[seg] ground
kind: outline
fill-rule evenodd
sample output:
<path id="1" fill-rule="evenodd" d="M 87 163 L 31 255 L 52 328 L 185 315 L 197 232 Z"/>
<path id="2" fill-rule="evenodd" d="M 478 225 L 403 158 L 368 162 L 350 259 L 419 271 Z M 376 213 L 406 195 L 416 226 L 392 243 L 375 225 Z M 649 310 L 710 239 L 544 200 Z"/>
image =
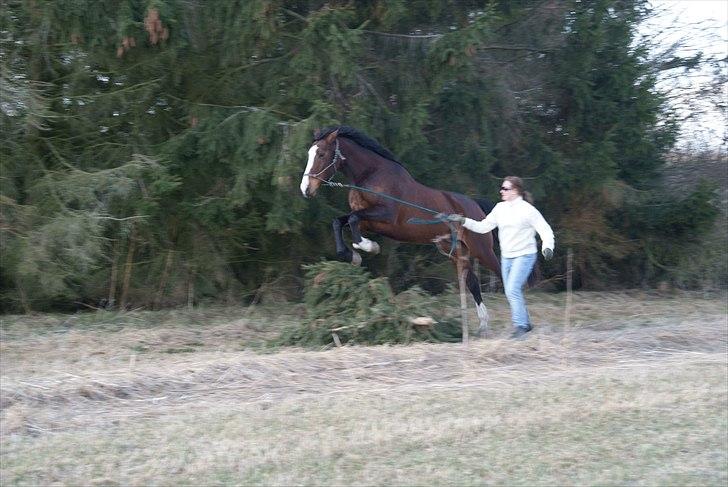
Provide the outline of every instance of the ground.
<path id="1" fill-rule="evenodd" d="M 728 480 L 728 329 L 725 294 L 678 293 L 669 295 L 636 291 L 620 293 L 575 293 L 567 327 L 563 294 L 532 293 L 528 296 L 536 329 L 526 341 L 507 341 L 507 305 L 500 295 L 486 295 L 493 320 L 492 338 L 461 344 L 421 344 L 371 347 L 351 346 L 321 350 L 271 349 L 263 345 L 286 322 L 299 321 L 304 310 L 297 304 L 274 309 L 214 308 L 191 311 L 4 317 L 1 330 L 0 439 L 0 481 L 1 485 L 211 485 L 220 484 L 409 485 L 585 485 L 725 485 Z M 457 296 L 441 298 L 457 312 Z"/>

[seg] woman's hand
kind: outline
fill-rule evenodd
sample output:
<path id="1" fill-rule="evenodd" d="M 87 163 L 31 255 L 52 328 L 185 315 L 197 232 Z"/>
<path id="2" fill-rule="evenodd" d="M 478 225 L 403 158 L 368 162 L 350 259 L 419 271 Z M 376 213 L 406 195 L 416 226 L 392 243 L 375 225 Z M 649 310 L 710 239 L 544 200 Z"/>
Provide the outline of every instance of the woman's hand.
<path id="1" fill-rule="evenodd" d="M 542 254 L 545 260 L 551 260 L 553 256 L 553 250 L 549 248 L 543 248 L 542 250 Z"/>
<path id="2" fill-rule="evenodd" d="M 457 214 L 438 213 L 435 217 L 437 219 L 451 222 L 460 223 L 464 223 L 465 219 L 465 217 L 461 215 Z"/>

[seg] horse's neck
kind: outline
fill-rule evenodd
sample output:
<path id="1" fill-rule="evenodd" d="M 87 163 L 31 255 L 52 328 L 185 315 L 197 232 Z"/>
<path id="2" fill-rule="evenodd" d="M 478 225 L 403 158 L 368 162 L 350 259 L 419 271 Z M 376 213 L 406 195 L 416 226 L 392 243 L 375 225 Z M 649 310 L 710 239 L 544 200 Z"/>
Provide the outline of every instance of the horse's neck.
<path id="1" fill-rule="evenodd" d="M 357 185 L 364 182 L 373 174 L 390 166 L 400 168 L 398 164 L 360 147 L 352 142 L 347 141 L 345 145 L 343 143 L 341 151 L 345 159 L 341 167 L 342 173 L 351 181 Z"/>
<path id="2" fill-rule="evenodd" d="M 355 156 L 346 156 L 347 159 L 342 167 L 342 171 L 346 178 L 353 182 L 355 184 L 363 183 L 369 176 L 375 172 L 376 168 L 372 163 L 364 163 L 364 158 L 360 155 Z"/>

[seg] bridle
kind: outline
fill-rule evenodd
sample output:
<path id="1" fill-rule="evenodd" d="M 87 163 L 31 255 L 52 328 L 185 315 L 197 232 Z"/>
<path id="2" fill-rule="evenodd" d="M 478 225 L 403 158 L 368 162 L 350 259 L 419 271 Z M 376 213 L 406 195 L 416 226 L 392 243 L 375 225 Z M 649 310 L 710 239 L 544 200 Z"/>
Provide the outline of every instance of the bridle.
<path id="1" fill-rule="evenodd" d="M 411 207 L 436 215 L 434 220 L 425 220 L 418 218 L 410 218 L 406 223 L 421 224 L 437 224 L 444 223 L 450 228 L 451 238 L 451 248 L 448 257 L 452 256 L 462 233 L 462 226 L 456 228 L 453 222 L 447 220 L 445 216 L 435 210 L 422 206 L 412 202 L 403 200 L 394 196 L 356 185 L 334 182 L 332 180 L 338 170 L 337 162 L 347 160 L 340 150 L 338 137 L 337 138 L 333 157 L 331 162 L 324 168 L 316 173 L 304 173 L 304 177 L 308 176 L 320 180 L 324 185 L 333 187 L 344 188 L 370 193 L 396 202 Z M 318 177 L 329 168 L 334 165 L 334 171 L 328 179 Z M 436 243 L 437 248 L 444 254 L 440 247 L 440 243 Z"/>
<path id="2" fill-rule="evenodd" d="M 324 168 L 318 172 L 314 174 L 310 173 L 306 173 L 302 176 L 307 176 L 312 177 L 321 181 L 325 183 L 331 183 L 331 181 L 336 174 L 338 168 L 336 165 L 339 160 L 346 160 L 346 158 L 341 152 L 339 146 L 339 142 L 338 137 L 335 141 L 335 149 L 333 158 L 331 163 Z M 334 171 L 330 177 L 327 180 L 318 176 L 323 173 L 332 166 L 334 166 Z"/>

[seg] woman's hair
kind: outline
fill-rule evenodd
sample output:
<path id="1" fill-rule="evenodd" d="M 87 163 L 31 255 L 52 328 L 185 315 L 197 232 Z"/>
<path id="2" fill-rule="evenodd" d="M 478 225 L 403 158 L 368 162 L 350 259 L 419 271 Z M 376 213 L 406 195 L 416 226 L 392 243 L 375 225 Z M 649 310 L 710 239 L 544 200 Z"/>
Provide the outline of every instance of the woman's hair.
<path id="1" fill-rule="evenodd" d="M 525 192 L 523 180 L 519 177 L 515 176 L 507 176 L 503 180 L 510 182 L 512 186 L 516 189 L 517 193 L 525 199 L 529 203 L 533 204 L 533 198 L 530 192 L 526 191 Z"/>

